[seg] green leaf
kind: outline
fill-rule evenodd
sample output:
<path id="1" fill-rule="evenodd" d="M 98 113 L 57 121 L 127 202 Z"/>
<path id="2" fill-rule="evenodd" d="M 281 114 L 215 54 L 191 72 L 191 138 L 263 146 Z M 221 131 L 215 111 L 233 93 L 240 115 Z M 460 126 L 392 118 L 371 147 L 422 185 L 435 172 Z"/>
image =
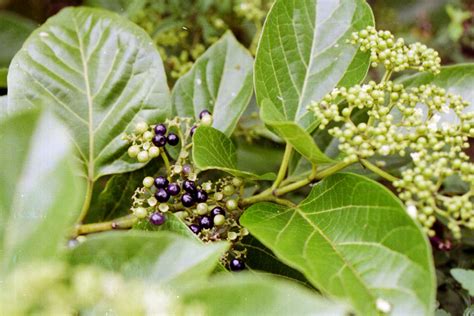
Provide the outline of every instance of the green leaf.
<path id="1" fill-rule="evenodd" d="M 161 59 L 150 38 L 142 29 L 125 19 L 113 13 L 97 9 L 87 8 L 67 8 L 49 20 L 32 34 L 15 58 L 9 71 L 9 109 L 16 109 L 44 106 L 51 108 L 63 121 L 71 134 L 76 147 L 79 160 L 83 163 L 83 175 L 91 181 L 97 180 L 101 176 L 109 174 L 128 172 L 139 168 L 143 165 L 128 157 L 126 151 L 127 143 L 121 139 L 122 134 L 131 130 L 137 121 L 156 122 L 168 116 L 170 109 L 169 93 Z"/>
<path id="2" fill-rule="evenodd" d="M 474 270 L 468 270 L 457 268 L 453 269 L 450 270 L 451 274 L 454 278 L 457 281 L 461 284 L 463 288 L 467 290 L 471 296 L 474 296 Z"/>
<path id="3" fill-rule="evenodd" d="M 269 99 L 264 99 L 261 106 L 260 116 L 264 123 L 269 126 L 286 141 L 293 146 L 293 148 L 297 151 L 304 157 L 314 164 L 327 163 L 333 162 L 333 160 L 326 156 L 318 147 L 309 133 L 305 131 L 302 127 L 294 122 L 285 120 L 286 119 Z"/>
<path id="4" fill-rule="evenodd" d="M 18 263 L 38 259 L 57 259 L 63 246 L 61 244 L 69 231 L 80 210 L 80 199 L 83 193 L 83 188 L 82 184 L 75 175 L 76 170 L 71 162 L 73 148 L 65 129 L 50 112 L 31 111 L 3 120 L 0 124 L 0 163 L 3 166 L 0 171 L 0 254 L 4 268 L 9 268 Z"/>
<path id="5" fill-rule="evenodd" d="M 314 186 L 309 196 L 294 209 L 270 203 L 258 203 L 246 210 L 239 221 L 257 238 L 268 247 L 284 262 L 302 272 L 310 282 L 325 294 L 350 300 L 360 315 L 377 315 L 376 303 L 377 299 L 383 299 L 391 305 L 393 315 L 431 315 L 433 311 L 436 285 L 430 247 L 422 231 L 408 215 L 399 200 L 389 191 L 381 185 L 358 175 L 348 174 L 335 174 Z"/>
<path id="6" fill-rule="evenodd" d="M 7 86 L 7 81 L 8 69 L 6 68 L 0 68 L 0 88 L 6 88 Z"/>
<path id="7" fill-rule="evenodd" d="M 258 104 L 261 105 L 264 99 L 269 98 L 274 104 L 286 121 L 292 121 L 297 123 L 307 130 L 313 121 L 312 114 L 307 111 L 307 106 L 313 101 L 318 101 L 337 86 L 351 86 L 363 80 L 367 73 L 369 65 L 369 56 L 365 53 L 360 53 L 356 47 L 346 42 L 352 33 L 374 24 L 372 12 L 368 4 L 362 0 L 333 1 L 309 0 L 277 0 L 267 17 L 257 52 L 255 64 L 255 87 Z"/>
<path id="8" fill-rule="evenodd" d="M 168 232 L 148 232 L 135 230 L 127 232 L 110 232 L 91 237 L 70 251 L 70 262 L 76 264 L 95 264 L 107 269 L 123 273 L 126 277 L 140 278 L 161 283 L 165 283 L 175 286 L 182 283 L 188 283 L 192 280 L 203 280 L 214 270 L 220 258 L 229 246 L 226 242 L 205 244 Z"/>
<path id="9" fill-rule="evenodd" d="M 415 87 L 426 84 L 434 84 L 443 88 L 448 92 L 460 95 L 462 96 L 464 100 L 468 101 L 470 105 L 465 112 L 474 111 L 474 63 L 469 63 L 465 64 L 459 64 L 451 66 L 446 66 L 441 68 L 441 72 L 437 75 L 425 72 L 402 78 L 398 81 L 408 87 Z M 452 120 L 453 113 L 441 113 L 441 121 L 446 120 Z"/>
<path id="10" fill-rule="evenodd" d="M 294 283 L 279 278 L 249 273 L 241 272 L 237 275 L 217 276 L 206 283 L 186 290 L 182 297 L 185 304 L 200 306 L 204 309 L 206 315 L 302 315 L 325 315 L 329 316 L 348 315 L 349 310 L 345 305 L 327 300 L 307 289 Z"/>
<path id="11" fill-rule="evenodd" d="M 142 10 L 143 10 L 148 1 L 146 0 L 87 0 L 83 2 L 83 5 L 87 6 L 103 8 L 108 10 L 113 11 L 131 18 L 133 17 Z"/>
<path id="12" fill-rule="evenodd" d="M 227 172 L 235 176 L 259 180 L 273 180 L 276 175 L 269 173 L 260 176 L 237 169 L 237 156 L 235 147 L 231 140 L 224 134 L 216 129 L 211 127 L 202 126 L 198 128 L 193 136 L 193 160 L 198 169 L 203 170 L 215 169 Z"/>
<path id="13" fill-rule="evenodd" d="M 2 45 L 0 51 L 0 68 L 8 67 L 12 59 L 29 35 L 36 27 L 35 23 L 30 20 L 13 13 L 4 11 L 0 11 L 0 42 Z"/>
<path id="14" fill-rule="evenodd" d="M 174 88 L 172 97 L 175 110 L 179 116 L 183 116 L 199 118 L 199 113 L 206 108 L 213 113 L 213 126 L 227 135 L 231 135 L 240 117 L 249 103 L 253 92 L 253 80 L 252 75 L 253 59 L 251 55 L 235 38 L 230 31 L 207 50 L 194 64 L 191 70 L 178 80 Z"/>

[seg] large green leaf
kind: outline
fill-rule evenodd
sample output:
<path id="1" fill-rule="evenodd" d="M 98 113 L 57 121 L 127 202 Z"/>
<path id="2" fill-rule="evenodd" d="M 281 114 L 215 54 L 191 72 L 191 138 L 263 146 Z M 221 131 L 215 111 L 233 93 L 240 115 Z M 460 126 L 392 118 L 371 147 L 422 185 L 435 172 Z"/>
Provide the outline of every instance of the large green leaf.
<path id="1" fill-rule="evenodd" d="M 350 86 L 359 82 L 366 76 L 369 65 L 368 54 L 359 52 L 357 48 L 346 42 L 352 32 L 362 29 L 374 23 L 372 13 L 367 3 L 362 0 L 332 1 L 311 0 L 277 0 L 267 18 L 257 52 L 255 66 L 255 86 L 257 99 L 259 106 L 265 98 L 269 98 L 275 105 L 286 121 L 294 121 L 306 128 L 311 125 L 313 115 L 307 111 L 307 106 L 312 102 L 320 99 L 338 85 Z"/>
<path id="2" fill-rule="evenodd" d="M 376 302 L 381 299 L 391 304 L 391 315 L 431 315 L 434 309 L 434 298 L 436 286 L 430 247 L 422 231 L 408 215 L 399 200 L 390 192 L 379 184 L 361 176 L 350 174 L 337 174 L 325 179 L 314 187 L 309 196 L 296 207 L 291 208 L 269 203 L 258 203 L 246 210 L 240 221 L 255 236 L 268 247 L 284 262 L 304 273 L 308 280 L 321 291 L 336 297 L 349 299 L 360 315 L 377 315 Z"/>
<path id="3" fill-rule="evenodd" d="M 44 114 L 36 110 L 3 120 L 0 124 L 0 165 L 4 166 L 0 170 L 0 256 L 4 268 L 10 268 L 17 263 L 37 259 L 57 259 L 61 245 L 80 209 L 80 202 L 83 192 L 83 187 L 75 175 L 75 167 L 71 164 L 72 148 L 66 129 L 48 112 Z"/>
<path id="4" fill-rule="evenodd" d="M 70 261 L 75 264 L 94 264 L 122 273 L 127 276 L 141 278 L 148 280 L 175 285 L 205 278 L 214 270 L 228 246 L 226 242 L 205 244 L 168 232 L 148 232 L 135 230 L 127 232 L 110 232 L 90 237 L 83 243 L 71 250 Z"/>
<path id="5" fill-rule="evenodd" d="M 166 117 L 170 110 L 170 99 L 162 62 L 148 35 L 140 28 L 127 20 L 113 13 L 91 8 L 67 8 L 50 19 L 32 34 L 12 63 L 8 76 L 9 94 L 8 107 L 15 109 L 48 106 L 61 118 L 72 135 L 79 159 L 83 162 L 83 175 L 92 182 L 103 175 L 131 171 L 142 166 L 126 154 L 127 143 L 121 139 L 123 133 L 131 130 L 137 121 L 155 122 Z"/>
<path id="6" fill-rule="evenodd" d="M 467 290 L 471 296 L 474 296 L 474 270 L 468 270 L 457 268 L 453 269 L 450 270 L 451 274 L 463 287 L 463 288 Z"/>
<path id="7" fill-rule="evenodd" d="M 190 71 L 178 80 L 173 90 L 173 104 L 178 115 L 198 118 L 200 112 L 206 108 L 213 113 L 213 126 L 230 137 L 240 117 L 249 103 L 253 92 L 253 84 L 252 75 L 253 59 L 251 55 L 235 38 L 231 32 L 227 32 L 223 37 L 207 50 L 195 63 Z"/>
<path id="8" fill-rule="evenodd" d="M 237 167 L 237 155 L 235 147 L 231 140 L 224 134 L 216 129 L 211 127 L 202 126 L 198 128 L 193 136 L 193 159 L 196 166 L 201 170 L 215 169 L 224 171 L 236 176 L 253 179 L 266 180 L 273 180 L 275 176 L 273 173 L 270 173 L 259 176 L 249 172 L 239 170 Z"/>
<path id="9" fill-rule="evenodd" d="M 29 35 L 36 27 L 34 22 L 25 18 L 10 12 L 0 11 L 0 41 L 1 45 L 0 54 L 0 68 L 8 67 L 13 57 L 21 47 L 23 43 Z"/>
<path id="10" fill-rule="evenodd" d="M 326 156 L 318 147 L 310 134 L 303 129 L 300 125 L 292 121 L 287 121 L 283 115 L 269 99 L 266 99 L 262 102 L 260 114 L 261 119 L 286 141 L 293 146 L 294 149 L 313 164 L 328 163 L 333 162 L 333 160 Z"/>
<path id="11" fill-rule="evenodd" d="M 462 96 L 464 100 L 468 101 L 470 105 L 466 111 L 474 111 L 474 63 L 467 64 L 459 64 L 451 66 L 442 67 L 441 71 L 437 76 L 427 72 L 414 75 L 400 79 L 399 82 L 409 87 L 415 87 L 426 84 L 434 84 L 443 88 L 448 92 L 454 93 Z"/>
<path id="12" fill-rule="evenodd" d="M 327 300 L 299 285 L 279 278 L 242 272 L 238 276 L 229 275 L 224 277 L 220 275 L 213 278 L 208 282 L 187 290 L 182 297 L 184 303 L 191 305 L 202 306 L 205 315 L 298 315 L 324 315 L 331 316 L 348 315 L 349 310 L 343 304 Z"/>

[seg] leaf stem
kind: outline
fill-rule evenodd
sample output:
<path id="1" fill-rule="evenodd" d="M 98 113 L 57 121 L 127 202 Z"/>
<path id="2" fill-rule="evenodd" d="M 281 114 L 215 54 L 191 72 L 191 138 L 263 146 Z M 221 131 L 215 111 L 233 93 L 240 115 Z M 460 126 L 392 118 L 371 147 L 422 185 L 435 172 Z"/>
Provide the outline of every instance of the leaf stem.
<path id="1" fill-rule="evenodd" d="M 366 168 L 380 176 L 385 179 L 391 182 L 393 182 L 399 180 L 398 178 L 392 175 L 381 169 L 367 160 L 363 159 L 360 160 L 360 161 L 362 165 L 366 167 Z"/>
<path id="2" fill-rule="evenodd" d="M 79 224 L 82 223 L 87 215 L 90 205 L 92 198 L 93 191 L 94 181 L 88 178 L 87 183 L 86 194 L 85 196 L 83 205 L 77 221 Z"/>
<path id="3" fill-rule="evenodd" d="M 272 190 L 274 190 L 278 188 L 284 179 L 286 175 L 289 163 L 292 153 L 292 146 L 288 143 L 287 142 L 281 165 L 280 166 L 277 177 L 274 182 L 272 186 Z"/>
<path id="4" fill-rule="evenodd" d="M 164 149 L 160 150 L 160 155 L 163 160 L 164 163 L 167 171 L 168 173 L 170 170 L 170 165 L 169 160 L 166 153 Z"/>
<path id="5" fill-rule="evenodd" d="M 106 231 L 110 230 L 123 229 L 128 229 L 132 227 L 138 219 L 133 215 L 126 215 L 128 216 L 121 217 L 111 221 L 95 223 L 79 225 L 76 227 L 75 236 L 88 234 Z"/>

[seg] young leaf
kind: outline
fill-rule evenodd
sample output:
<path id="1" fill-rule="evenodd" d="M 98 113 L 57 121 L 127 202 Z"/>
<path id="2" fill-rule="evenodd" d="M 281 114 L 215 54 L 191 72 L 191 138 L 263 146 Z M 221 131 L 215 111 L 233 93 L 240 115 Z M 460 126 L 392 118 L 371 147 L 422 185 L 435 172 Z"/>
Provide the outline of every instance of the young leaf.
<path id="1" fill-rule="evenodd" d="M 455 269 L 451 269 L 451 274 L 463 287 L 463 288 L 467 290 L 471 296 L 474 296 L 474 270 L 468 270 L 456 268 Z"/>
<path id="2" fill-rule="evenodd" d="M 70 251 L 70 261 L 75 264 L 95 264 L 105 268 L 119 272 L 129 277 L 143 278 L 147 280 L 175 285 L 205 278 L 215 269 L 219 259 L 228 248 L 227 242 L 205 244 L 168 232 L 128 231 L 130 232 L 110 232 L 91 237 Z"/>
<path id="3" fill-rule="evenodd" d="M 331 316 L 348 315 L 349 310 L 345 305 L 327 300 L 299 285 L 276 277 L 240 272 L 237 276 L 231 275 L 226 276 L 218 275 L 205 284 L 200 283 L 198 287 L 192 287 L 186 290 L 183 296 L 183 302 L 192 305 L 203 306 L 206 315 L 312 315 L 324 315 Z"/>
<path id="4" fill-rule="evenodd" d="M 193 159 L 196 166 L 201 170 L 217 169 L 227 172 L 235 176 L 253 179 L 264 180 L 274 180 L 274 174 L 268 173 L 260 176 L 237 169 L 237 156 L 235 147 L 231 140 L 224 134 L 216 129 L 211 127 L 202 126 L 198 128 L 193 136 Z"/>
<path id="5" fill-rule="evenodd" d="M 318 101 L 335 87 L 339 85 L 350 86 L 360 82 L 366 76 L 369 65 L 369 56 L 365 53 L 360 53 L 356 47 L 346 42 L 352 32 L 357 31 L 374 24 L 372 12 L 368 4 L 362 0 L 333 1 L 311 0 L 277 0 L 267 17 L 257 52 L 255 66 L 255 87 L 258 104 L 261 105 L 264 99 L 269 98 L 284 117 L 286 121 L 294 121 L 306 129 L 310 124 L 306 107 L 313 101 Z"/>
<path id="6" fill-rule="evenodd" d="M 361 176 L 350 174 L 337 174 L 323 180 L 314 187 L 308 197 L 295 208 L 289 208 L 269 203 L 258 203 L 246 210 L 239 221 L 257 238 L 274 252 L 282 261 L 304 273 L 308 280 L 321 291 L 330 295 L 350 300 L 360 315 L 377 315 L 376 302 L 382 300 L 390 303 L 392 315 L 430 315 L 434 309 L 434 298 L 436 286 L 430 248 L 422 231 L 408 215 L 398 199 L 389 191 L 379 184 Z"/>
<path id="7" fill-rule="evenodd" d="M 286 119 L 269 99 L 264 99 L 261 106 L 260 116 L 264 123 L 272 128 L 280 136 L 293 146 L 293 148 L 297 151 L 304 157 L 314 164 L 327 163 L 333 162 L 333 160 L 326 156 L 318 147 L 309 133 L 305 131 L 302 127 L 294 122 L 285 120 Z"/>
<path id="8" fill-rule="evenodd" d="M 227 32 L 224 36 L 207 50 L 195 63 L 190 71 L 178 80 L 173 90 L 172 98 L 175 110 L 179 116 L 187 116 L 199 118 L 199 113 L 205 109 L 211 111 L 213 116 L 213 126 L 227 135 L 231 135 L 240 117 L 249 103 L 253 92 L 253 84 L 252 75 L 253 59 L 251 55 L 235 38 L 231 32 Z"/>
<path id="9" fill-rule="evenodd" d="M 0 129 L 0 166 L 0 203 L 0 255 L 4 268 L 9 268 L 18 263 L 30 260 L 40 260 L 57 259 L 61 245 L 80 209 L 80 202 L 83 192 L 82 182 L 77 179 L 71 160 L 73 147 L 65 129 L 49 112 L 43 113 L 37 110 L 1 120 Z"/>
<path id="10" fill-rule="evenodd" d="M 35 23 L 30 20 L 13 13 L 4 11 L 0 11 L 0 43 L 2 43 L 2 47 L 0 50 L 0 68 L 8 67 L 13 57 L 21 47 L 23 43 L 29 35 L 36 27 Z"/>
<path id="11" fill-rule="evenodd" d="M 132 171 L 143 165 L 129 158 L 126 152 L 127 143 L 121 139 L 123 133 L 132 129 L 137 121 L 155 122 L 168 116 L 170 109 L 169 93 L 161 59 L 148 35 L 138 26 L 115 14 L 100 9 L 84 8 L 66 8 L 50 19 L 32 34 L 14 60 L 9 72 L 9 94 L 8 109 L 16 109 L 46 106 L 52 109 L 62 120 L 72 135 L 79 158 L 82 162 L 84 176 L 93 181 L 103 175 Z"/>

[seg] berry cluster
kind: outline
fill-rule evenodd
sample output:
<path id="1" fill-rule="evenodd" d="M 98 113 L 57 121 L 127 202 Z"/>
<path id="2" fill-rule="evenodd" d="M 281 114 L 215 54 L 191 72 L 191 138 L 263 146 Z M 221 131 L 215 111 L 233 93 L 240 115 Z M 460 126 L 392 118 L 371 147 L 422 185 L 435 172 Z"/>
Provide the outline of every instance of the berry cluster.
<path id="1" fill-rule="evenodd" d="M 439 73 L 441 60 L 437 52 L 423 44 L 417 43 L 406 45 L 402 38 L 397 39 L 388 31 L 377 31 L 374 27 L 370 26 L 361 31 L 353 33 L 350 42 L 353 44 L 360 44 L 360 50 L 364 52 L 369 51 L 371 55 L 370 58 L 372 67 L 377 67 L 380 63 L 389 71 L 399 72 L 408 69 L 413 69 L 421 72 L 428 71 L 435 74 Z"/>
<path id="2" fill-rule="evenodd" d="M 137 189 L 133 197 L 132 213 L 142 222 L 148 222 L 151 227 L 161 226 L 166 222 L 168 213 L 172 213 L 186 224 L 190 230 L 206 242 L 221 240 L 229 240 L 233 245 L 223 261 L 232 270 L 241 270 L 244 266 L 243 259 L 246 253 L 239 244 L 241 239 L 249 233 L 238 224 L 238 219 L 242 211 L 238 204 L 243 188 L 243 181 L 239 178 L 222 178 L 215 182 L 207 181 L 199 184 L 197 180 L 198 171 L 193 166 L 189 156 L 189 151 L 192 145 L 191 139 L 197 127 L 201 125 L 212 125 L 212 115 L 208 110 L 204 110 L 199 113 L 199 121 L 191 125 L 192 119 L 182 118 L 176 118 L 153 127 L 154 133 L 152 142 L 156 147 L 161 149 L 165 144 L 176 145 L 180 138 L 177 134 L 170 133 L 166 136 L 167 126 L 178 127 L 178 134 L 181 135 L 181 150 L 175 162 L 166 168 L 167 176 L 147 177 L 143 178 L 143 187 Z M 184 124 L 185 132 L 181 131 Z"/>
<path id="3" fill-rule="evenodd" d="M 474 136 L 474 112 L 467 112 L 468 103 L 459 96 L 448 92 L 444 89 L 432 84 L 408 88 L 385 77 L 380 83 L 372 82 L 348 88 L 336 88 L 320 101 L 312 104 L 308 108 L 321 120 L 320 128 L 324 129 L 331 122 L 335 122 L 335 126 L 329 129 L 329 133 L 339 141 L 339 150 L 345 154 L 344 162 L 348 163 L 390 155 L 406 156 L 411 158 L 411 164 L 404 167 L 401 171 L 401 179 L 391 180 L 400 193 L 400 198 L 405 201 L 408 213 L 420 221 L 429 236 L 434 236 L 435 232 L 432 228 L 438 217 L 442 217 L 455 237 L 459 238 L 461 225 L 474 230 L 474 165 L 464 151 L 469 147 L 469 138 Z M 384 32 L 377 32 L 371 28 L 354 35 L 354 39 L 366 39 L 361 46 L 370 45 L 382 39 L 389 41 L 381 47 L 404 47 L 393 43 L 393 38 Z M 471 188 L 459 195 L 451 196 L 442 193 L 442 186 L 446 179 L 453 176 L 457 177 Z M 411 54 L 405 48 L 399 53 L 407 56 L 399 59 L 403 66 L 397 68 L 398 60 L 393 60 L 385 64 L 389 70 L 399 71 L 409 67 L 414 68 L 414 64 L 405 64 Z M 416 57 L 419 70 L 423 70 L 431 64 L 425 59 Z M 368 121 L 362 121 L 355 115 L 356 111 L 365 111 L 368 116 Z M 383 167 L 383 161 L 375 162 Z M 431 53 L 425 56 L 438 56 Z M 394 43 L 403 43 L 399 39 Z M 440 62 L 436 59 L 437 68 Z M 341 109 L 339 104 L 345 104 Z M 410 47 L 421 47 L 414 45 Z"/>

